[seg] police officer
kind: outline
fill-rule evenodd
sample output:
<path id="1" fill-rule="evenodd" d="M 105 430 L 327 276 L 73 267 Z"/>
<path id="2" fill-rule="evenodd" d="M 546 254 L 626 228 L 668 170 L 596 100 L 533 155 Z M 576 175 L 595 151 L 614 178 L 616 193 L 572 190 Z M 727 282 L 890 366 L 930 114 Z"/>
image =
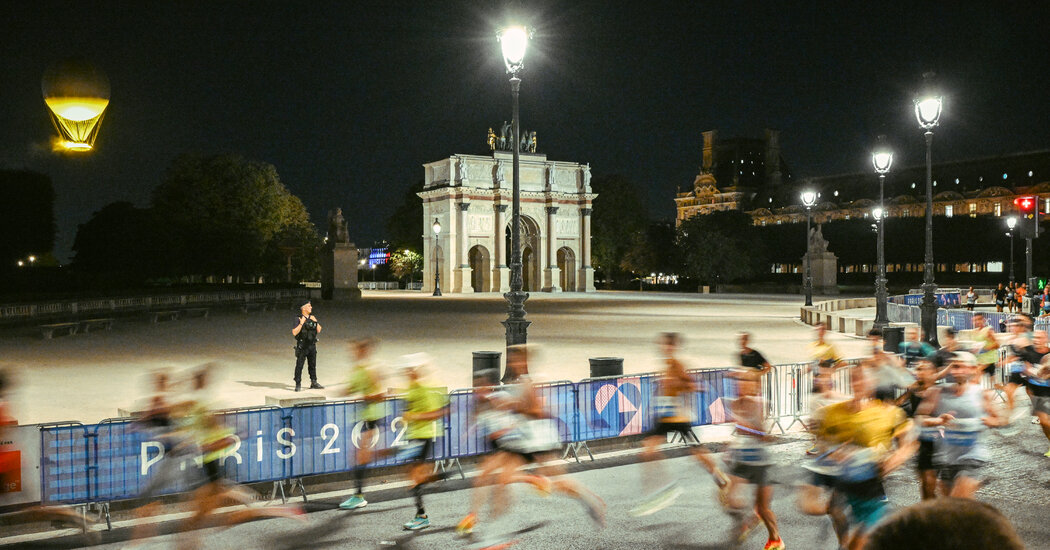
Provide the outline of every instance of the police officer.
<path id="1" fill-rule="evenodd" d="M 305 300 L 300 306 L 300 313 L 292 329 L 292 333 L 296 340 L 295 350 L 296 362 L 294 374 L 295 389 L 297 393 L 301 388 L 301 376 L 304 362 L 309 361 L 308 371 L 311 381 L 310 389 L 325 389 L 317 382 L 316 363 L 316 343 L 318 334 L 322 331 L 322 327 L 312 313 L 312 306 L 310 300 Z"/>

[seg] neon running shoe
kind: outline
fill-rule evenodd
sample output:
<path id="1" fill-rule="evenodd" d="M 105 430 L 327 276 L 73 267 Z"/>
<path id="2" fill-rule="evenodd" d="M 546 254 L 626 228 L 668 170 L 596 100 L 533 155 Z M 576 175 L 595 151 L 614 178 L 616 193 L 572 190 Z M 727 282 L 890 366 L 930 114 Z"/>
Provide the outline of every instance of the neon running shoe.
<path id="1" fill-rule="evenodd" d="M 785 550 L 786 547 L 781 539 L 774 540 L 769 540 L 764 547 L 764 550 Z"/>
<path id="2" fill-rule="evenodd" d="M 339 508 L 347 510 L 361 508 L 367 505 L 369 503 L 360 495 L 355 495 L 340 504 Z"/>
<path id="3" fill-rule="evenodd" d="M 1044 456 L 1049 457 L 1050 457 L 1050 450 L 1048 450 L 1045 454 L 1044 452 Z"/>
<path id="4" fill-rule="evenodd" d="M 403 524 L 403 529 L 414 531 L 424 529 L 430 526 L 429 520 L 427 516 L 417 516 L 411 521 Z"/>
<path id="5" fill-rule="evenodd" d="M 477 518 L 475 513 L 470 513 L 462 519 L 456 526 L 456 532 L 457 536 L 464 537 L 469 536 L 472 532 L 477 523 Z"/>

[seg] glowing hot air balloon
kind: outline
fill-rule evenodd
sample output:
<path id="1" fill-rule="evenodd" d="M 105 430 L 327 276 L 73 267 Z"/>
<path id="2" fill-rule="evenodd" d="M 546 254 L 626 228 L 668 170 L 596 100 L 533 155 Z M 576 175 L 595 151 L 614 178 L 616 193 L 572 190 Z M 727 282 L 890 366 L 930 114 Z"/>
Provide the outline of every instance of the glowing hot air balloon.
<path id="1" fill-rule="evenodd" d="M 81 58 L 72 58 L 57 63 L 48 69 L 42 81 L 42 92 L 53 123 L 60 136 L 58 144 L 69 151 L 87 151 L 92 149 L 110 96 L 110 85 L 108 79 L 100 70 Z"/>

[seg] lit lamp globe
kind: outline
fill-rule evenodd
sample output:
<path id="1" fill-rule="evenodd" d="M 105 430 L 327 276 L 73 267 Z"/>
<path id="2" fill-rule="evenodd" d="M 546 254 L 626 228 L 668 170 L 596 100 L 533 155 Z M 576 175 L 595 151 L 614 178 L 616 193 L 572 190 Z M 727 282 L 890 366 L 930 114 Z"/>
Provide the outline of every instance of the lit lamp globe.
<path id="1" fill-rule="evenodd" d="M 523 62 L 530 36 L 530 32 L 524 26 L 511 26 L 498 32 L 497 37 L 500 43 L 504 60 L 508 73 L 515 74 L 519 72 L 523 66 Z"/>
<path id="2" fill-rule="evenodd" d="M 939 96 L 928 96 L 915 101 L 915 113 L 920 126 L 928 131 L 937 126 L 942 110 L 942 98 Z"/>
<path id="3" fill-rule="evenodd" d="M 884 210 L 880 207 L 875 207 L 872 211 L 872 215 L 875 220 L 877 221 L 881 220 L 884 215 Z"/>
<path id="4" fill-rule="evenodd" d="M 88 151 L 92 149 L 99 130 L 101 121 L 110 99 L 110 84 L 105 74 L 82 58 L 71 58 L 55 64 L 45 72 L 42 82 L 42 93 L 54 126 L 59 135 L 58 145 L 69 151 Z"/>
<path id="5" fill-rule="evenodd" d="M 817 193 L 813 191 L 803 191 L 801 194 L 801 200 L 803 204 L 808 208 L 813 206 L 816 202 L 817 197 Z"/>
<path id="6" fill-rule="evenodd" d="M 880 147 L 872 154 L 872 161 L 875 171 L 879 174 L 885 174 L 889 172 L 893 161 L 893 153 L 888 148 Z"/>
<path id="7" fill-rule="evenodd" d="M 1006 218 L 1006 223 L 1008 227 L 1011 231 L 1015 228 L 1018 222 L 1017 217 L 1013 216 Z"/>

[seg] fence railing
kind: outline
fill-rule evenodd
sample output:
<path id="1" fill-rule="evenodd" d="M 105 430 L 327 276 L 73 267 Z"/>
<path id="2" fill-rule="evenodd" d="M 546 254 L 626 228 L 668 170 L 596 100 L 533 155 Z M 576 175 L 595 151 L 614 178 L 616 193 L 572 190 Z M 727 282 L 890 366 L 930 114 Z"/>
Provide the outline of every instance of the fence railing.
<path id="1" fill-rule="evenodd" d="M 0 321 L 26 319 L 36 319 L 62 317 L 73 317 L 86 314 L 129 313 L 161 308 L 175 308 L 189 306 L 201 306 L 235 304 L 239 303 L 288 300 L 307 296 L 307 289 L 277 289 L 273 290 L 221 291 L 206 293 L 180 294 L 170 294 L 147 296 L 103 298 L 98 299 L 15 305 L 0 305 Z"/>
<path id="2" fill-rule="evenodd" d="M 950 326 L 957 330 L 968 330 L 974 328 L 973 317 L 978 313 L 984 317 L 988 326 L 995 332 L 1004 332 L 1009 319 L 1016 316 L 1016 314 L 1001 312 L 978 312 L 965 310 L 945 309 L 937 309 L 937 325 L 942 326 Z M 887 304 L 887 315 L 890 322 L 920 323 L 921 319 L 920 307 L 916 305 L 907 305 L 893 302 Z M 1050 317 L 1040 317 L 1035 319 L 1035 330 L 1050 330 Z"/>

